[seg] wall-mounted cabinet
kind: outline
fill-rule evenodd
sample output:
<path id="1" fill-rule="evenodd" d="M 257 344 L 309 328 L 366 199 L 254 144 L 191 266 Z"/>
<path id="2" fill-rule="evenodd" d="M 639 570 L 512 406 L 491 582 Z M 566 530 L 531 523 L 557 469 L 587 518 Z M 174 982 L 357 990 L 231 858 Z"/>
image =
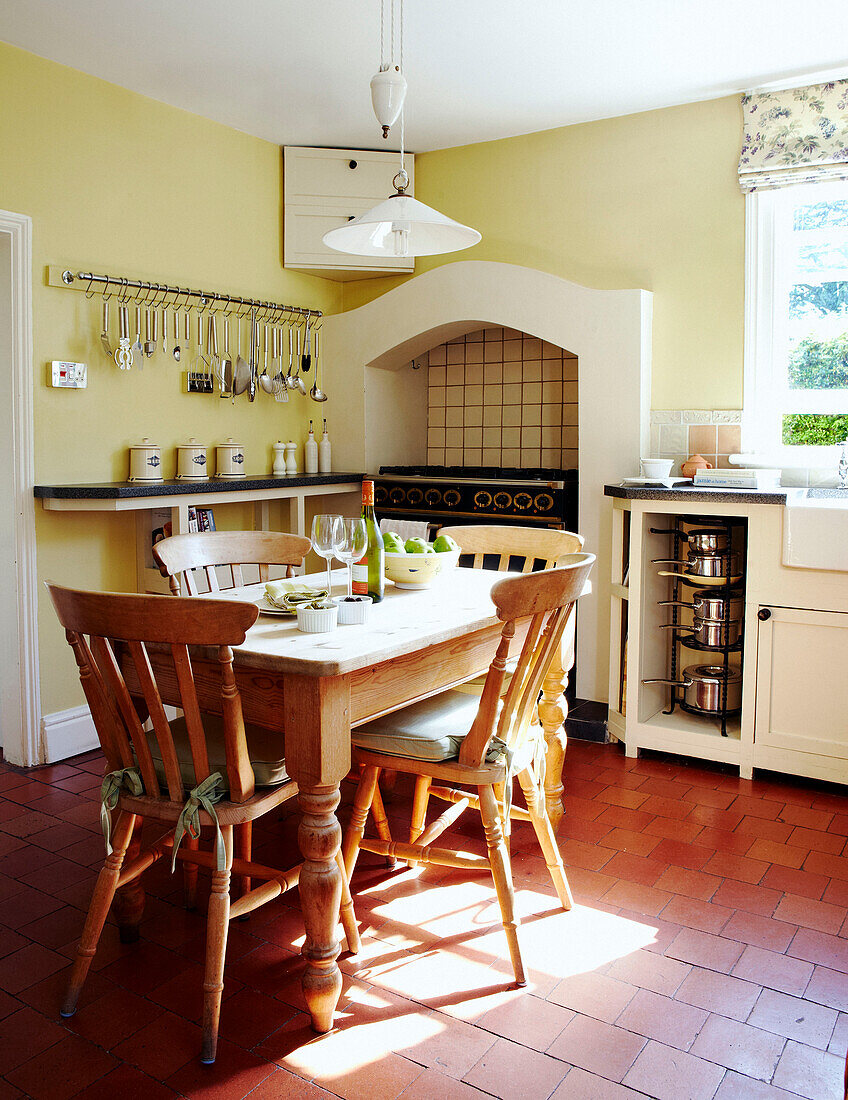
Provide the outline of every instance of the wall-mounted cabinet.
<path id="1" fill-rule="evenodd" d="M 322 236 L 390 197 L 395 191 L 392 181 L 398 170 L 399 160 L 397 153 L 359 150 L 298 147 L 284 147 L 284 266 L 339 280 L 372 277 L 376 275 L 410 273 L 414 272 L 414 258 L 402 257 L 387 259 L 344 254 L 329 248 L 323 243 Z M 414 196 L 414 156 L 406 155 L 405 163 L 410 179 L 408 193 Z"/>

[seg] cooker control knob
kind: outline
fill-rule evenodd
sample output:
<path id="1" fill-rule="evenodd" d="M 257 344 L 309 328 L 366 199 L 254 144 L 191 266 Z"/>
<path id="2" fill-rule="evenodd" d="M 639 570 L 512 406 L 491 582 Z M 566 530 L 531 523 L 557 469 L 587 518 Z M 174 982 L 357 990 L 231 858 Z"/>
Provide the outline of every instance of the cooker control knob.
<path id="1" fill-rule="evenodd" d="M 769 608 L 761 608 L 758 612 L 758 619 L 762 621 L 768 621 L 771 617 L 772 613 Z"/>
<path id="2" fill-rule="evenodd" d="M 440 502 L 442 496 L 440 491 L 434 488 L 430 488 L 425 491 L 424 498 L 427 504 L 434 506 Z"/>
<path id="3" fill-rule="evenodd" d="M 512 502 L 512 497 L 507 492 L 499 492 L 494 495 L 494 503 L 497 508 L 504 509 L 509 507 Z"/>
<path id="4" fill-rule="evenodd" d="M 538 510 L 542 512 L 550 511 L 553 507 L 554 503 L 553 497 L 547 493 L 540 493 L 536 495 L 535 501 L 535 505 Z"/>
<path id="5" fill-rule="evenodd" d="M 381 504 L 385 502 L 387 498 L 387 488 L 383 485 L 377 485 L 375 488 L 375 504 Z"/>
<path id="6" fill-rule="evenodd" d="M 521 492 L 514 495 L 513 502 L 516 508 L 520 510 L 526 510 L 532 505 L 533 499 L 527 492 Z"/>
<path id="7" fill-rule="evenodd" d="M 487 508 L 492 502 L 492 495 L 487 491 L 480 490 L 474 495 L 474 505 L 480 508 Z"/>
<path id="8" fill-rule="evenodd" d="M 407 500 L 410 505 L 419 505 L 423 499 L 424 495 L 420 488 L 415 487 L 410 489 L 407 493 Z"/>
<path id="9" fill-rule="evenodd" d="M 394 487 L 389 492 L 389 501 L 393 504 L 398 505 L 402 503 L 405 497 L 405 490 L 399 487 Z"/>
<path id="10" fill-rule="evenodd" d="M 453 507 L 459 504 L 461 499 L 460 493 L 455 489 L 449 489 L 445 491 L 443 498 L 445 504 L 450 507 Z"/>

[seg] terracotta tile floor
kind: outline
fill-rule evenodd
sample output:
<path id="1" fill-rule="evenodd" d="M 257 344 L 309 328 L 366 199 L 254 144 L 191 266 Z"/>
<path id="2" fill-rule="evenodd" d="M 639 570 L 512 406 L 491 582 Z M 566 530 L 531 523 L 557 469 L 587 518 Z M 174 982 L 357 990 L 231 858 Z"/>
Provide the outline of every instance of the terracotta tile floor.
<path id="1" fill-rule="evenodd" d="M 529 985 L 514 990 L 492 885 L 482 876 L 436 868 L 388 872 L 380 859 L 363 855 L 353 884 L 364 939 L 361 956 L 341 958 L 345 979 L 337 1030 L 319 1039 L 309 1029 L 299 990 L 301 925 L 296 892 L 231 927 L 219 1060 L 213 1068 L 197 1063 L 204 916 L 180 908 L 181 882 L 158 865 L 146 874 L 147 903 L 140 944 L 121 947 L 114 927 L 107 928 L 75 1018 L 62 1021 L 57 1007 L 102 850 L 97 801 L 102 759 L 96 754 L 23 774 L 0 763 L 0 1098 L 214 1097 L 448 1100 L 489 1095 L 526 1100 L 650 1097 L 660 1100 L 754 1100 L 800 1096 L 813 1100 L 841 1099 L 848 1021 L 848 797 L 822 785 L 775 779 L 746 782 L 718 770 L 659 759 L 627 760 L 618 747 L 571 741 L 567 760 L 567 813 L 559 837 L 578 904 L 570 914 L 560 912 L 529 825 L 515 825 L 511 848 Z M 297 819 L 290 803 L 283 815 L 256 828 L 255 856 L 270 861 L 293 847 Z M 391 820 L 407 822 L 409 791 L 401 782 L 386 800 Z M 478 824 L 469 813 L 453 833 L 466 849 L 481 851 Z"/>

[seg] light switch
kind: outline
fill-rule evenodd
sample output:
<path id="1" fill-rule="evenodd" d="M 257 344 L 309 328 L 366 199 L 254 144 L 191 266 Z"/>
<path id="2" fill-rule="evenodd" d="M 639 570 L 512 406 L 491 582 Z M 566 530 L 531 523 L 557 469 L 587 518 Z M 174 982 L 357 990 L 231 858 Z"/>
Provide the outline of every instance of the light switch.
<path id="1" fill-rule="evenodd" d="M 58 361 L 51 361 L 51 386 L 61 388 L 87 388 L 87 364 L 81 363 Z"/>

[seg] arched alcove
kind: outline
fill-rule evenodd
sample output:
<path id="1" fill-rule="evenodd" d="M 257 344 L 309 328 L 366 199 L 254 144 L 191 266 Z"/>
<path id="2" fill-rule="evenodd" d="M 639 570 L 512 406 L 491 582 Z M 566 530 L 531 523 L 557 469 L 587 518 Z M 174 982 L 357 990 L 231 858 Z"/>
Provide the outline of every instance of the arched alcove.
<path id="1" fill-rule="evenodd" d="M 602 485 L 637 471 L 640 455 L 646 454 L 650 389 L 651 294 L 641 290 L 594 290 L 522 266 L 478 261 L 460 261 L 432 269 L 356 310 L 328 317 L 322 327 L 326 388 L 332 403 L 325 406 L 335 421 L 334 463 L 338 469 L 365 469 L 379 463 L 379 436 L 394 401 L 404 418 L 420 407 L 420 416 L 426 419 L 426 401 L 401 401 L 405 392 L 402 377 L 378 390 L 368 384 L 369 371 L 396 372 L 433 346 L 489 324 L 513 328 L 569 350 L 579 359 L 579 529 L 598 562 L 592 578 L 593 592 L 581 602 L 578 629 L 578 695 L 604 701 L 608 692 L 608 619 L 610 560 L 610 515 Z"/>

